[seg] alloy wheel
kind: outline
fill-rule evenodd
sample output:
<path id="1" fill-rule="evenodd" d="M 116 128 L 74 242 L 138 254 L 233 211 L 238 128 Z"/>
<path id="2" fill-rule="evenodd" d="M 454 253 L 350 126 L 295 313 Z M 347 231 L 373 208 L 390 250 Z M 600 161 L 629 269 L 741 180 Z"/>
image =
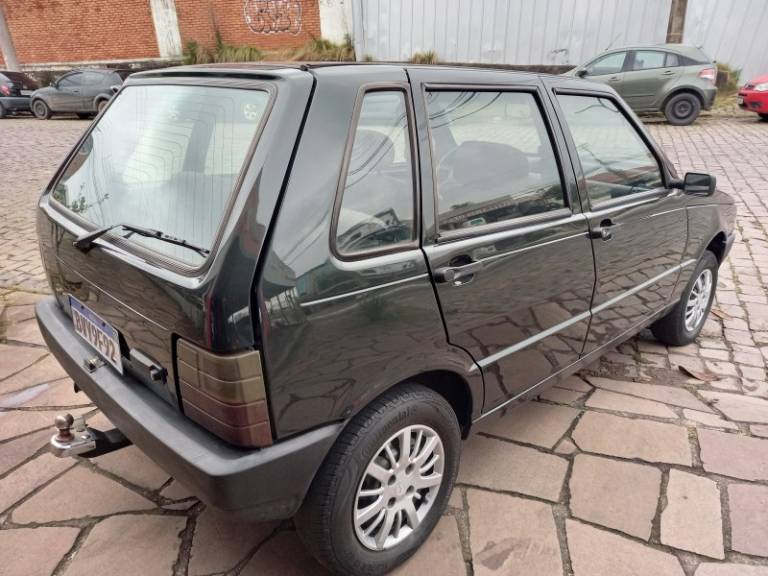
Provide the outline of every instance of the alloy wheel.
<path id="1" fill-rule="evenodd" d="M 684 318 L 685 329 L 689 332 L 695 331 L 703 321 L 708 307 L 713 285 L 713 276 L 711 270 L 705 268 L 696 280 L 692 288 L 687 301 Z"/>
<path id="2" fill-rule="evenodd" d="M 400 544 L 421 524 L 436 500 L 444 478 L 445 455 L 442 441 L 436 431 L 425 425 L 412 425 L 402 429 L 388 439 L 380 448 L 368 464 L 358 488 L 353 509 L 353 521 L 357 537 L 361 544 L 371 550 L 384 550 Z"/>

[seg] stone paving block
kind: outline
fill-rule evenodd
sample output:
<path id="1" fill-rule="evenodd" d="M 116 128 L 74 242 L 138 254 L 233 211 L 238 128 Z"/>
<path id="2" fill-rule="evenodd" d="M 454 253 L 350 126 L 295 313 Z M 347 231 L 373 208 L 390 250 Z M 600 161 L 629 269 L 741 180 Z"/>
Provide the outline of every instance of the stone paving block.
<path id="1" fill-rule="evenodd" d="M 524 402 L 511 410 L 488 425 L 482 427 L 482 431 L 491 434 L 524 443 L 531 444 L 547 448 L 552 448 L 568 429 L 579 413 L 578 409 L 562 406 L 557 406 L 535 402 Z"/>
<path id="2" fill-rule="evenodd" d="M 36 319 L 33 319 L 13 324 L 7 327 L 5 331 L 5 338 L 10 343 L 21 342 L 19 343 L 31 344 L 39 346 L 46 346 L 38 327 Z"/>
<path id="3" fill-rule="evenodd" d="M 756 436 L 768 438 L 768 425 L 751 425 L 750 428 L 751 433 Z"/>
<path id="4" fill-rule="evenodd" d="M 0 382 L 0 394 L 5 394 L 16 391 L 43 383 L 55 381 L 67 377 L 67 374 L 57 361 L 52 355 L 48 355 L 40 360 L 19 372 L 1 381 Z"/>
<path id="5" fill-rule="evenodd" d="M 0 344 L 0 358 L 2 358 L 2 362 L 0 362 L 0 381 L 1 381 L 31 365 L 42 358 L 47 354 L 47 350 L 39 348 Z"/>
<path id="6" fill-rule="evenodd" d="M 715 407 L 722 412 L 730 419 L 735 421 L 768 424 L 768 400 L 737 394 L 707 391 L 702 391 L 701 396 L 712 402 Z"/>
<path id="7" fill-rule="evenodd" d="M 48 576 L 52 574 L 57 565 L 71 548 L 80 530 L 72 527 L 40 527 L 36 528 L 19 528 L 0 531 L 0 551 L 5 551 L 0 562 L 0 576 Z"/>
<path id="8" fill-rule="evenodd" d="M 104 516 L 121 512 L 147 510 L 156 507 L 153 503 L 138 494 L 107 478 L 82 466 L 78 466 L 55 480 L 14 510 L 13 521 L 20 524 L 49 522 L 76 518 Z"/>
<path id="9" fill-rule="evenodd" d="M 401 566 L 390 573 L 393 576 L 426 575 L 430 574 L 442 576 L 466 576 L 466 571 L 458 529 L 455 518 L 451 516 L 443 516 L 428 539 L 414 555 Z"/>
<path id="10" fill-rule="evenodd" d="M 0 480 L 0 514 L 11 506 L 59 474 L 74 466 L 76 462 L 71 459 L 60 459 L 48 453 L 44 453 L 21 466 Z"/>
<path id="11" fill-rule="evenodd" d="M 185 486 L 176 480 L 172 480 L 174 481 L 160 492 L 161 496 L 173 500 L 180 500 L 192 497 L 195 495 Z"/>
<path id="12" fill-rule="evenodd" d="M 47 444 L 53 432 L 47 430 L 42 430 L 25 436 L 20 437 L 11 441 L 0 444 L 0 475 L 20 464 L 34 454 L 41 448 Z"/>
<path id="13" fill-rule="evenodd" d="M 701 412 L 687 409 L 683 409 L 683 414 L 685 419 L 708 426 L 713 427 L 731 430 L 738 430 L 738 426 L 732 422 L 730 422 L 714 414 Z"/>
<path id="14" fill-rule="evenodd" d="M 768 481 L 768 440 L 761 439 L 735 434 L 706 429 L 697 429 L 700 448 L 700 455 L 705 471 L 746 480 Z"/>
<path id="15" fill-rule="evenodd" d="M 55 416 L 61 412 L 60 410 L 52 411 L 30 411 L 10 410 L 8 411 L 0 410 L 0 441 L 16 437 L 37 430 L 45 428 L 49 430 L 53 436 L 54 428 L 53 424 Z M 75 417 L 87 412 L 92 408 L 80 408 L 68 410 Z"/>
<path id="16" fill-rule="evenodd" d="M 163 470 L 134 445 L 123 449 L 100 456 L 92 460 L 98 467 L 141 487 L 151 490 L 157 490 L 170 478 L 169 474 Z"/>
<path id="17" fill-rule="evenodd" d="M 684 576 L 683 569 L 674 555 L 654 549 L 627 538 L 568 519 L 566 523 L 567 539 L 574 576 Z"/>
<path id="18" fill-rule="evenodd" d="M 480 486 L 496 490 L 503 490 L 530 495 L 553 501 L 558 500 L 568 467 L 568 461 L 558 456 L 543 453 L 535 449 L 517 445 L 505 441 L 474 435 L 464 445 L 458 480 L 462 483 Z"/>
<path id="19" fill-rule="evenodd" d="M 284 531 L 279 533 L 262 545 L 256 553 L 240 572 L 240 576 L 330 576 L 329 572 L 312 558 L 301 543 L 295 532 Z"/>
<path id="20" fill-rule="evenodd" d="M 560 454 L 569 455 L 577 451 L 578 449 L 574 443 L 568 438 L 564 438 L 557 446 L 555 449 L 555 453 Z"/>
<path id="21" fill-rule="evenodd" d="M 768 557 L 768 486 L 741 484 L 729 484 L 728 489 L 728 496 L 731 526 L 731 548 L 736 551 L 757 556 Z"/>
<path id="22" fill-rule="evenodd" d="M 551 507 L 542 503 L 515 497 L 469 489 L 468 496 L 471 546 L 473 557 L 474 573 L 478 576 L 497 574 L 562 574 L 562 562 L 557 534 Z"/>
<path id="23" fill-rule="evenodd" d="M 625 458 L 690 466 L 692 461 L 687 431 L 684 427 L 671 424 L 638 419 L 632 419 L 603 413 L 587 412 L 580 420 L 572 434 L 572 438 L 580 450 Z"/>
<path id="24" fill-rule="evenodd" d="M 562 381 L 556 384 L 556 388 L 557 387 L 579 392 L 588 392 L 592 390 L 592 386 L 591 386 L 582 378 L 577 375 L 572 375 L 567 377 Z"/>
<path id="25" fill-rule="evenodd" d="M 550 387 L 540 394 L 540 398 L 549 401 L 561 404 L 572 404 L 577 402 L 586 394 L 583 392 L 578 392 L 566 389 L 554 387 Z"/>
<path id="26" fill-rule="evenodd" d="M 673 469 L 671 470 L 666 493 L 667 497 L 667 505 L 661 515 L 661 543 L 713 558 L 724 559 L 724 552 L 720 494 L 717 484 L 710 479 Z"/>
<path id="27" fill-rule="evenodd" d="M 173 566 L 177 558 L 180 545 L 179 533 L 186 527 L 187 518 L 172 516 L 127 514 L 107 518 L 98 523 L 90 533 L 67 570 L 65 576 L 92 576 L 102 574 L 112 576 L 161 575 L 169 575 L 173 573 Z"/>
<path id="28" fill-rule="evenodd" d="M 575 517 L 618 530 L 645 540 L 649 539 L 660 493 L 661 479 L 661 472 L 655 467 L 584 454 L 580 454 L 575 457 L 570 480 L 570 509 Z"/>
<path id="29" fill-rule="evenodd" d="M 228 571 L 232 569 L 269 536 L 276 527 L 276 523 L 247 523 L 238 521 L 230 515 L 207 507 L 197 519 L 190 557 L 188 573 L 192 576 Z"/>
<path id="30" fill-rule="evenodd" d="M 0 396 L 0 408 L 35 407 L 62 407 L 90 405 L 91 401 L 83 392 L 75 393 L 72 379 L 64 378 L 59 380 L 34 386 Z"/>
<path id="31" fill-rule="evenodd" d="M 696 570 L 694 576 L 768 576 L 768 566 L 761 566 L 733 563 L 701 563 Z"/>
<path id="32" fill-rule="evenodd" d="M 677 415 L 668 406 L 654 401 L 600 389 L 598 389 L 590 396 L 585 405 L 588 407 L 655 417 L 671 419 L 676 419 Z"/>
<path id="33" fill-rule="evenodd" d="M 699 400 L 689 391 L 680 387 L 624 381 L 598 377 L 589 377 L 590 382 L 599 388 L 655 401 L 674 406 L 692 409 L 704 412 L 713 412 L 708 406 Z"/>

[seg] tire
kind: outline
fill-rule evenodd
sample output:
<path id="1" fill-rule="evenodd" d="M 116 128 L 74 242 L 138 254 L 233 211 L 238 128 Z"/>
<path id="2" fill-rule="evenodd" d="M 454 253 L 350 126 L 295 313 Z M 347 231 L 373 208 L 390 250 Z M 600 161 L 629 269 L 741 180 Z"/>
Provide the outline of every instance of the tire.
<path id="1" fill-rule="evenodd" d="M 768 122 L 768 113 L 759 113 L 760 120 Z"/>
<path id="2" fill-rule="evenodd" d="M 680 299 L 673 309 L 665 316 L 655 322 L 651 327 L 652 332 L 656 339 L 665 344 L 673 346 L 682 346 L 693 342 L 698 336 L 704 324 L 711 307 L 716 289 L 718 273 L 718 261 L 715 255 L 709 251 L 705 251 L 698 263 Z M 708 275 L 709 289 L 708 294 L 705 299 L 700 298 L 697 304 L 692 303 L 695 291 L 701 292 L 700 280 L 706 283 Z M 687 322 L 686 316 L 692 312 L 690 306 L 695 306 L 697 321 L 692 318 Z"/>
<path id="3" fill-rule="evenodd" d="M 455 412 L 442 396 L 422 385 L 404 384 L 388 392 L 365 408 L 347 425 L 316 475 L 307 497 L 295 518 L 298 533 L 306 548 L 323 564 L 335 574 L 350 575 L 374 575 L 385 574 L 409 558 L 427 538 L 445 510 L 458 470 L 460 446 L 460 431 Z M 439 485 L 415 490 L 411 482 L 419 477 L 437 475 L 442 464 L 442 477 Z M 400 447 L 406 434 L 411 443 L 410 458 L 400 461 Z M 357 523 L 354 512 L 371 509 L 371 517 Z M 436 453 L 437 457 L 430 469 L 419 468 L 420 461 L 430 463 Z M 368 473 L 373 469 L 385 478 L 380 481 Z M 397 466 L 387 455 L 386 446 L 391 447 Z M 383 532 L 391 516 L 391 529 Z M 372 491 L 374 495 L 362 495 L 365 490 Z M 408 501 L 415 504 L 406 511 Z M 416 464 L 403 465 L 415 459 Z"/>
<path id="4" fill-rule="evenodd" d="M 45 120 L 51 118 L 51 110 L 45 101 L 39 99 L 32 102 L 31 109 L 34 115 L 38 119 Z"/>
<path id="5" fill-rule="evenodd" d="M 690 125 L 698 118 L 701 108 L 701 103 L 699 99 L 696 95 L 689 93 L 680 93 L 671 97 L 664 106 L 664 114 L 669 124 L 680 126 Z"/>
<path id="6" fill-rule="evenodd" d="M 79 119 L 84 119 L 82 120 L 89 119 L 90 119 L 92 115 L 92 113 L 86 113 L 80 112 L 76 114 Z"/>
<path id="7" fill-rule="evenodd" d="M 1 103 L 0 106 L 0 119 L 2 119 L 6 116 L 6 112 L 4 107 Z"/>
<path id="8" fill-rule="evenodd" d="M 97 109 L 97 114 L 99 114 L 103 111 L 106 106 L 108 102 L 108 100 L 104 99 L 98 101 L 96 105 Z"/>

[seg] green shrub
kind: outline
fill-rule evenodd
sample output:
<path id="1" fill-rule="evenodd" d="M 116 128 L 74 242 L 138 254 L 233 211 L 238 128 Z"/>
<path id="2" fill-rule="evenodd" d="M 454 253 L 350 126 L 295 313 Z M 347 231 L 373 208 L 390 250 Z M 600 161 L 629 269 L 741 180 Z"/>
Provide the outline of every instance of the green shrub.
<path id="1" fill-rule="evenodd" d="M 288 55 L 289 60 L 304 61 L 355 61 L 355 52 L 351 37 L 348 33 L 342 43 L 335 43 L 329 40 L 321 38 L 314 38 L 302 47 L 297 49 Z"/>
<path id="2" fill-rule="evenodd" d="M 417 64 L 434 64 L 438 63 L 438 59 L 435 51 L 432 50 L 424 52 L 417 52 L 413 54 L 409 60 L 409 62 Z"/>
<path id="3" fill-rule="evenodd" d="M 183 59 L 185 64 L 205 64 L 213 62 L 221 63 L 232 62 L 245 62 L 260 61 L 264 58 L 262 52 L 256 47 L 244 45 L 234 45 L 224 42 L 218 29 L 215 34 L 216 38 L 215 45 L 213 49 L 208 48 L 193 40 L 187 42 L 184 52 Z"/>
<path id="4" fill-rule="evenodd" d="M 741 69 L 733 68 L 727 64 L 718 62 L 717 65 L 717 85 L 721 92 L 728 93 L 732 93 L 738 91 L 740 77 L 741 73 Z"/>

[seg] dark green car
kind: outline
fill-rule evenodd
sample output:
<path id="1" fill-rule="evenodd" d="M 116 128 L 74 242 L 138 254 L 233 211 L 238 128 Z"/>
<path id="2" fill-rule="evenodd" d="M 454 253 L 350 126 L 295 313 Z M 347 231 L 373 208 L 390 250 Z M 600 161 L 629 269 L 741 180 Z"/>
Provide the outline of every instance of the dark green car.
<path id="1" fill-rule="evenodd" d="M 663 112 L 671 125 L 688 125 L 694 122 L 702 109 L 707 110 L 712 107 L 717 91 L 715 83 L 717 74 L 715 63 L 697 47 L 678 44 L 666 44 L 651 46 L 636 46 L 610 50 L 567 72 L 566 75 L 576 76 L 609 85 L 620 94 L 630 107 L 637 112 Z"/>

